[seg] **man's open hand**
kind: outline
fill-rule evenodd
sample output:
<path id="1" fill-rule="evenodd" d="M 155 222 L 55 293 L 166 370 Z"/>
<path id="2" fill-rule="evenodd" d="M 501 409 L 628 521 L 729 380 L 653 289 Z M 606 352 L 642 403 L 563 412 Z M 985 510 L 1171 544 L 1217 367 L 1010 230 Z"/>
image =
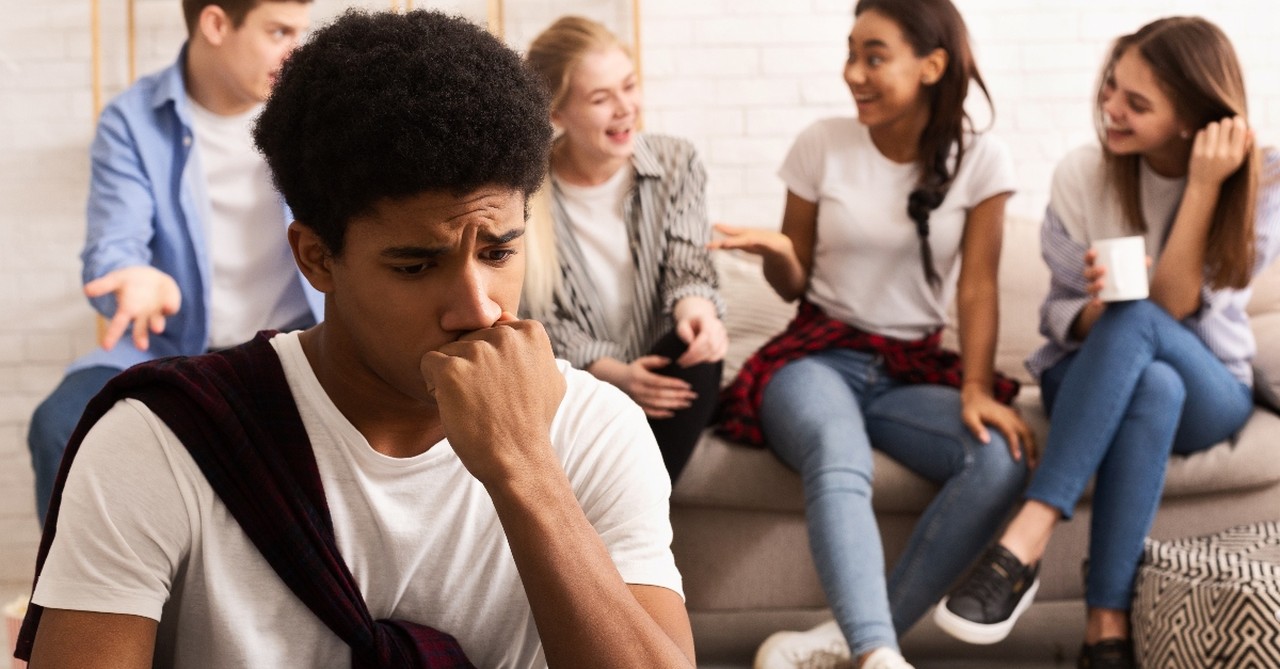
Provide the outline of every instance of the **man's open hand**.
<path id="1" fill-rule="evenodd" d="M 135 346 L 144 351 L 149 349 L 149 334 L 158 334 L 164 331 L 167 316 L 177 313 L 181 305 L 181 291 L 172 277 L 151 266 L 134 266 L 115 270 L 84 285 L 85 296 L 95 298 L 114 293 L 116 301 L 116 310 L 100 341 L 101 346 L 107 350 L 111 350 L 132 324 L 132 335 Z"/>

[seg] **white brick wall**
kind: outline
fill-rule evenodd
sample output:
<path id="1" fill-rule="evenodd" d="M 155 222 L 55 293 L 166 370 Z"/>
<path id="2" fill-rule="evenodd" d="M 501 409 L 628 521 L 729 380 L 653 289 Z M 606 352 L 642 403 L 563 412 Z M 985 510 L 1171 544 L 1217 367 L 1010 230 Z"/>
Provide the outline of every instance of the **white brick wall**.
<path id="1" fill-rule="evenodd" d="M 36 541 L 25 433 L 30 411 L 56 383 L 66 362 L 93 346 L 93 316 L 78 289 L 78 254 L 83 234 L 83 202 L 87 188 L 87 147 L 92 133 L 87 2 L 83 0 L 0 0 L 0 149 L 0 338 L 0 582 L 28 579 Z M 711 175 L 710 209 L 714 219 L 759 226 L 777 226 L 784 190 L 773 172 L 794 135 L 813 119 L 852 111 L 840 74 L 845 37 L 851 24 L 851 0 L 641 0 L 647 128 L 691 138 L 700 148 Z M 1280 122 L 1280 24 L 1271 20 L 1269 0 L 1129 0 L 1121 5 L 1113 0 L 957 0 L 971 28 L 979 60 L 998 108 L 993 130 L 1011 144 L 1021 188 L 1010 207 L 1015 214 L 1036 216 L 1044 207 L 1052 165 L 1068 148 L 1091 139 L 1089 100 L 1096 71 L 1109 39 L 1159 15 L 1198 12 L 1219 23 L 1233 39 L 1246 66 L 1255 122 L 1264 141 Z M 519 48 L 556 14 L 572 10 L 605 21 L 629 39 L 631 11 L 621 0 L 509 0 L 507 36 Z M 140 72 L 152 71 L 172 60 L 183 37 L 178 0 L 139 0 Z M 109 91 L 119 91 L 125 80 L 122 1 L 104 3 L 106 64 L 104 72 Z M 484 15 L 484 0 L 416 1 L 416 7 L 436 6 L 479 19 Z M 388 1 L 318 0 L 315 15 L 323 20 L 350 4 L 384 9 Z"/>

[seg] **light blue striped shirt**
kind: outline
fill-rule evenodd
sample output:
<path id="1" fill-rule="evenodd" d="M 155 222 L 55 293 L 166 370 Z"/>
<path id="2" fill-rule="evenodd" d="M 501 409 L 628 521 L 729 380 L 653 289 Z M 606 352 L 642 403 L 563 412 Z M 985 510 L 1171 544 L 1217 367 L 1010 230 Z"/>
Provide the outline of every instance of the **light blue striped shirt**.
<path id="1" fill-rule="evenodd" d="M 1064 158 L 1055 172 L 1051 198 L 1041 230 L 1041 253 L 1051 272 L 1050 291 L 1040 309 L 1040 331 L 1049 340 L 1026 360 L 1027 368 L 1036 378 L 1081 345 L 1070 336 L 1071 327 L 1080 311 L 1091 300 L 1083 274 L 1085 253 L 1093 240 L 1132 234 L 1125 226 L 1113 188 L 1106 182 L 1101 149 L 1093 145 L 1077 149 Z M 1257 348 L 1246 311 L 1253 287 L 1216 289 L 1206 283 L 1202 286 L 1201 307 L 1182 321 L 1239 380 L 1252 387 L 1253 374 L 1251 363 Z M 1257 275 L 1280 255 L 1280 151 L 1266 150 L 1264 156 L 1255 215 L 1256 260 L 1252 275 Z M 1148 254 L 1157 259 L 1177 211 L 1177 202 L 1148 201 L 1153 193 L 1144 188 L 1143 212 L 1169 212 L 1155 221 L 1148 215 Z M 1183 189 L 1176 188 L 1179 201 Z M 1144 180 L 1153 178 L 1144 172 Z"/>

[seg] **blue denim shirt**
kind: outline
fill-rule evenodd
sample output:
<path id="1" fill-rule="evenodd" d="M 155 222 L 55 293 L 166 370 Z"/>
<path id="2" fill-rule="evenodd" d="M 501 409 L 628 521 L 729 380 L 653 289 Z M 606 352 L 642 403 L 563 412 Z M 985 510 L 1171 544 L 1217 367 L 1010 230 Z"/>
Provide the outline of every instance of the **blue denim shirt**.
<path id="1" fill-rule="evenodd" d="M 127 333 L 111 351 L 97 350 L 73 362 L 69 371 L 100 365 L 121 368 L 162 356 L 200 354 L 208 348 L 211 265 L 204 215 L 210 207 L 195 147 L 193 123 L 185 90 L 184 71 L 187 50 L 185 45 L 174 65 L 141 79 L 111 102 L 101 114 L 91 152 L 91 177 L 87 211 L 87 239 L 82 255 L 82 280 L 86 283 L 115 270 L 131 266 L 150 265 L 174 278 L 182 293 L 181 310 L 166 319 L 165 332 L 151 335 L 149 351 L 138 351 Z M 323 296 L 299 275 L 308 303 L 317 321 L 323 318 Z M 91 300 L 95 309 L 109 319 L 116 309 L 113 294 Z M 293 216 L 282 202 L 281 235 Z"/>

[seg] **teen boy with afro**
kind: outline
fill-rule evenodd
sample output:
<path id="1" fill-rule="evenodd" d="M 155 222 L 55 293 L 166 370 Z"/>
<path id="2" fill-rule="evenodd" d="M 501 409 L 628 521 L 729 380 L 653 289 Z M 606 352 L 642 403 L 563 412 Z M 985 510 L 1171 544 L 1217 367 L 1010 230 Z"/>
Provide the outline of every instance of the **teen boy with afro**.
<path id="1" fill-rule="evenodd" d="M 325 322 L 297 334 L 266 334 L 230 351 L 142 365 L 120 375 L 92 402 L 68 449 L 46 525 L 32 607 L 20 636 L 19 655 L 31 654 L 33 668 L 109 666 L 400 667 L 468 666 L 495 667 L 692 667 L 692 639 L 669 546 L 668 477 L 642 412 L 619 391 L 555 359 L 541 325 L 514 319 L 521 291 L 526 199 L 542 180 L 551 136 L 544 94 L 513 52 L 473 25 L 435 13 L 347 14 L 294 52 L 255 128 L 255 138 L 295 216 L 287 237 L 302 273 L 325 297 Z"/>

